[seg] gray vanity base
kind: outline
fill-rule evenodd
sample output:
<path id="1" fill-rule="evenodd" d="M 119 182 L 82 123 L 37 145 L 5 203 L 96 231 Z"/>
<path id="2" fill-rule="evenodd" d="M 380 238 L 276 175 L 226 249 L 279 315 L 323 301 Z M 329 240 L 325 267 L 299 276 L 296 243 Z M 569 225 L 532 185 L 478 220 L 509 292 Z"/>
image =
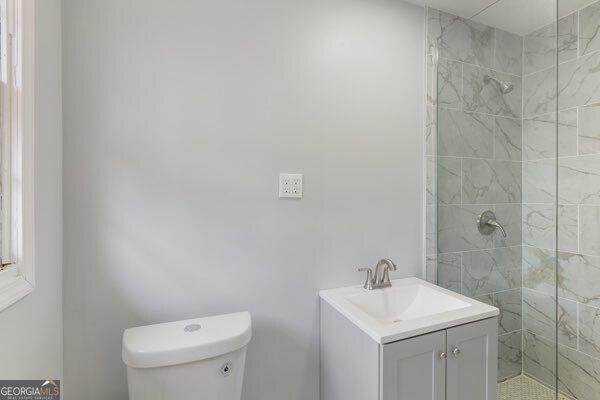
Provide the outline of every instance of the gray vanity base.
<path id="1" fill-rule="evenodd" d="M 321 300 L 320 371 L 320 400 L 496 400 L 497 360 L 497 317 L 490 318 L 387 344 L 379 344 L 327 303 Z"/>

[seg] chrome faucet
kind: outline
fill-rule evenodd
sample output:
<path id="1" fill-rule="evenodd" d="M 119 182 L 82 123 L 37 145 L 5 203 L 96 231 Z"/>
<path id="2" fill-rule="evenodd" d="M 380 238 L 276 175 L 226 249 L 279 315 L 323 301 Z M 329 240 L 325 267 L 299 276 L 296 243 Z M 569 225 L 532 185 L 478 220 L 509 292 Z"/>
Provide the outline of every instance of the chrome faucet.
<path id="1" fill-rule="evenodd" d="M 395 263 L 388 259 L 381 259 L 377 264 L 375 268 L 375 272 L 374 274 L 371 268 L 359 268 L 358 271 L 363 272 L 367 272 L 367 277 L 365 283 L 363 287 L 368 290 L 371 290 L 381 288 L 391 287 L 391 284 L 389 276 L 389 271 L 396 271 L 397 267 Z"/>

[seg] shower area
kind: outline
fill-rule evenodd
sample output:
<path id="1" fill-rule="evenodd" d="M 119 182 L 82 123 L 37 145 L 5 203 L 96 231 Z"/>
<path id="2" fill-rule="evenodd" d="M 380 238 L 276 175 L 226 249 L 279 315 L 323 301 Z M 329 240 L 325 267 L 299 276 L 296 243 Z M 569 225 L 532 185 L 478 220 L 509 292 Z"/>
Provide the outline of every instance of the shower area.
<path id="1" fill-rule="evenodd" d="M 484 7 L 476 0 L 470 10 L 457 3 L 454 9 L 427 8 L 427 85 L 425 137 L 426 181 L 426 278 L 439 285 L 499 308 L 498 398 L 517 400 L 557 399 L 600 400 L 600 2 L 577 0 L 499 0 Z"/>

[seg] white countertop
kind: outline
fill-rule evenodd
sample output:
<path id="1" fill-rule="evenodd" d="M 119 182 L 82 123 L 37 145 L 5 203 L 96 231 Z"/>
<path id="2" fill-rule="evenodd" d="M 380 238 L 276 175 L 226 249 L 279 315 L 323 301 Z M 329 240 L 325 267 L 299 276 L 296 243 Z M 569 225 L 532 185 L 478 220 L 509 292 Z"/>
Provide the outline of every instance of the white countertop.
<path id="1" fill-rule="evenodd" d="M 496 316 L 500 313 L 497 308 L 437 286 L 417 278 L 402 279 L 392 280 L 392 288 L 369 290 L 364 289 L 362 285 L 319 291 L 320 298 L 347 318 L 379 344 L 384 344 L 476 321 Z M 406 309 L 411 307 L 413 303 L 420 302 L 416 311 L 412 311 L 410 319 L 392 322 L 385 316 L 377 316 L 372 312 L 365 311 L 365 307 L 359 307 L 353 299 L 362 298 L 367 300 L 369 293 L 379 297 L 376 303 L 368 299 L 369 308 L 381 301 L 383 295 L 385 303 L 384 308 L 388 309 L 398 306 L 403 309 L 406 315 Z M 460 304 L 460 308 L 432 314 L 430 310 L 438 306 L 443 308 L 444 304 L 435 304 L 445 300 L 450 303 Z M 406 288 L 406 292 L 416 293 L 421 292 L 417 301 L 417 294 L 402 296 L 402 287 Z M 422 309 L 428 309 L 422 312 L 430 314 L 419 318 L 418 312 Z M 387 304 L 392 302 L 404 304 Z"/>

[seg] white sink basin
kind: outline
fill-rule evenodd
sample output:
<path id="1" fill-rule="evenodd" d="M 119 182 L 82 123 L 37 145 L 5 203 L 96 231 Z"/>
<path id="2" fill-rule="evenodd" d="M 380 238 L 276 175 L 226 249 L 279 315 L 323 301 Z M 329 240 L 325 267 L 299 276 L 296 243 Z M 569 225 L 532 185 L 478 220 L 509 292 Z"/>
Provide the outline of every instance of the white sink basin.
<path id="1" fill-rule="evenodd" d="M 320 297 L 345 316 L 375 340 L 382 344 L 455 326 L 498 315 L 498 309 L 488 305 L 455 293 L 416 278 L 393 280 L 391 288 L 366 290 L 359 286 L 320 291 Z"/>
<path id="2" fill-rule="evenodd" d="M 419 283 L 413 285 L 389 288 L 348 296 L 346 299 L 357 307 L 382 323 L 396 323 L 429 316 L 463 308 L 469 307 L 471 304 L 439 291 Z"/>

